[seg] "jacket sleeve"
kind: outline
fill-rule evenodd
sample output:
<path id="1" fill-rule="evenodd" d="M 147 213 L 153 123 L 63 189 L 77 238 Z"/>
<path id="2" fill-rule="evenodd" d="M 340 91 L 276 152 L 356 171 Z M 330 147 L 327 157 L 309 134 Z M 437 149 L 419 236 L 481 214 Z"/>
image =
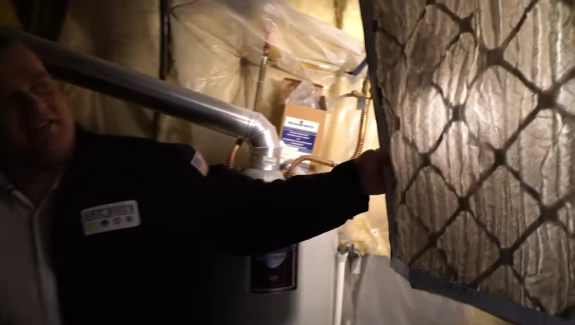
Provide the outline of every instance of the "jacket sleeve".
<path id="1" fill-rule="evenodd" d="M 369 196 L 362 193 L 357 167 L 352 160 L 338 166 L 328 173 L 292 177 L 287 180 L 279 180 L 268 183 L 250 178 L 236 171 L 221 165 L 211 166 L 206 176 L 192 179 L 185 177 L 179 179 L 189 183 L 181 186 L 193 189 L 188 200 L 193 201 L 195 214 L 200 216 L 204 228 L 211 237 L 218 236 L 214 241 L 219 251 L 231 254 L 255 254 L 285 247 L 309 239 L 340 226 L 353 217 L 368 210 Z M 188 167 L 193 171 L 193 165 Z"/>

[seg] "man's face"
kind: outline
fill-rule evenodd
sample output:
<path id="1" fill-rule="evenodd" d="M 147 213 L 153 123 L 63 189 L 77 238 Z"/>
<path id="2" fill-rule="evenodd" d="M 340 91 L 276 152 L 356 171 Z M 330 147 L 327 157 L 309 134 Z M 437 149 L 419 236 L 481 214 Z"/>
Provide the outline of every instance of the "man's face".
<path id="1" fill-rule="evenodd" d="M 9 159 L 16 159 L 17 163 L 39 165 L 61 163 L 71 152 L 73 147 L 75 128 L 74 120 L 66 101 L 58 85 L 51 77 L 38 57 L 23 45 L 18 43 L 14 43 L 0 51 L 0 157 L 8 154 Z"/>

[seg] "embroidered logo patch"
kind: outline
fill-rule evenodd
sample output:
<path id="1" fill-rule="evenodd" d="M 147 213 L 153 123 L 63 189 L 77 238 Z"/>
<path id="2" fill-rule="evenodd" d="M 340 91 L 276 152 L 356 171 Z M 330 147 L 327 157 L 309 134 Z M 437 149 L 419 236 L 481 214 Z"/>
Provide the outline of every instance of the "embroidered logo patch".
<path id="1" fill-rule="evenodd" d="M 195 155 L 194 156 L 191 161 L 191 165 L 195 167 L 203 176 L 204 176 L 208 175 L 209 167 L 202 155 L 198 152 L 196 151 Z"/>
<path id="2" fill-rule="evenodd" d="M 135 227 L 140 225 L 140 217 L 137 203 L 134 199 L 130 201 L 126 201 L 92 207 L 81 211 L 82 224 L 84 233 L 86 236 L 104 232 Z"/>

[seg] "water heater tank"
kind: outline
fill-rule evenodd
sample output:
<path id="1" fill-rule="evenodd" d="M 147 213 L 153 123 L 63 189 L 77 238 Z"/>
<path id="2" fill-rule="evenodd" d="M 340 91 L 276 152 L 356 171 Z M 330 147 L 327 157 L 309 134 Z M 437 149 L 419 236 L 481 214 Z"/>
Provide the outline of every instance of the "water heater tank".
<path id="1" fill-rule="evenodd" d="M 257 293 L 250 291 L 252 274 L 250 257 L 213 256 L 211 263 L 212 271 L 209 279 L 211 291 L 209 295 L 212 308 L 209 312 L 209 324 L 218 325 L 331 325 L 333 317 L 337 231 L 332 231 L 298 244 L 297 286 L 295 290 L 272 293 Z"/>

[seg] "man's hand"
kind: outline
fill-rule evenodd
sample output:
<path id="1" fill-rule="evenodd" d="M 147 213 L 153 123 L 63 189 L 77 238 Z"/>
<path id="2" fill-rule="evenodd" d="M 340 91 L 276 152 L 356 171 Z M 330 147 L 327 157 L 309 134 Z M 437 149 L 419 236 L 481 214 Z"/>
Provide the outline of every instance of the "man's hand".
<path id="1" fill-rule="evenodd" d="M 390 165 L 389 157 L 379 149 L 375 150 L 369 150 L 360 155 L 355 162 L 358 168 L 362 187 L 364 193 L 370 195 L 379 195 L 385 193 L 384 178 L 384 168 L 390 168 L 389 163 Z"/>

